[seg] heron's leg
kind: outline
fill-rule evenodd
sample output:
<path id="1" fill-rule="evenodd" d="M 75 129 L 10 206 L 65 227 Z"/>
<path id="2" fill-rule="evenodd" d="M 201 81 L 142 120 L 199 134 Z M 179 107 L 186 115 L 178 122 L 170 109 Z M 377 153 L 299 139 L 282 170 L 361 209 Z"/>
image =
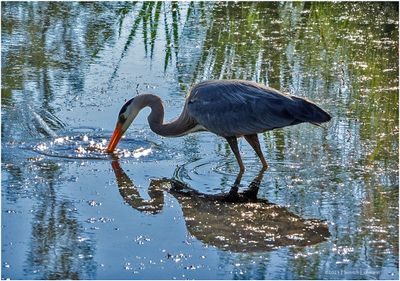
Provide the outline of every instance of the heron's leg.
<path id="1" fill-rule="evenodd" d="M 268 165 L 264 157 L 261 149 L 260 146 L 257 134 L 252 134 L 254 135 L 246 135 L 244 136 L 246 140 L 252 147 L 260 159 L 262 163 L 264 169 L 268 169 Z"/>
<path id="2" fill-rule="evenodd" d="M 226 137 L 226 139 L 229 145 L 235 156 L 240 168 L 240 173 L 238 174 L 242 174 L 244 172 L 245 168 L 241 158 L 238 146 L 237 140 L 238 139 L 234 136 L 230 137 Z"/>
<path id="3" fill-rule="evenodd" d="M 240 171 L 237 176 L 235 181 L 229 192 L 230 196 L 233 197 L 231 196 L 236 196 L 236 197 L 238 196 L 238 192 L 242 177 L 243 173 L 244 172 Z"/>
<path id="4" fill-rule="evenodd" d="M 259 190 L 260 184 L 262 180 L 266 169 L 263 167 L 260 171 L 259 173 L 253 180 L 250 184 L 247 190 L 244 191 L 243 194 L 246 197 L 250 199 L 255 200 L 257 199 L 257 195 Z"/>

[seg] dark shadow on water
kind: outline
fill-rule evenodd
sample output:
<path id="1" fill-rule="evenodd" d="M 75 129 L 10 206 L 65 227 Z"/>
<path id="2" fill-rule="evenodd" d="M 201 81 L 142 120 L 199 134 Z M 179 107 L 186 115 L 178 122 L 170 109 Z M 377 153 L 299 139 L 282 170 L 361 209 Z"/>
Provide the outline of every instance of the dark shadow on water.
<path id="1" fill-rule="evenodd" d="M 325 221 L 314 219 L 305 219 L 291 212 L 285 207 L 276 205 L 265 199 L 256 198 L 264 173 L 263 169 L 250 184 L 247 190 L 239 193 L 238 189 L 241 179 L 240 174 L 231 189 L 228 193 L 222 193 L 213 195 L 201 193 L 182 182 L 174 179 L 157 179 L 151 181 L 149 189 L 150 200 L 144 200 L 140 195 L 135 185 L 120 166 L 116 159 L 112 164 L 121 196 L 130 205 L 137 210 L 151 214 L 158 214 L 164 207 L 164 192 L 167 192 L 175 197 L 182 209 L 187 228 L 190 234 L 205 244 L 214 246 L 220 249 L 236 252 L 260 252 L 272 250 L 281 247 L 295 246 L 300 247 L 312 245 L 325 241 L 331 236 Z"/>

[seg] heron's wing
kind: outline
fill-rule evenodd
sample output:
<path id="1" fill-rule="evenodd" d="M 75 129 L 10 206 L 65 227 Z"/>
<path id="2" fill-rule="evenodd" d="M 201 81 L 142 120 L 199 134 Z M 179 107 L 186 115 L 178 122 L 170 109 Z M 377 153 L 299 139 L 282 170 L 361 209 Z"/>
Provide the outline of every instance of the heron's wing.
<path id="1" fill-rule="evenodd" d="M 264 132 L 264 131 L 282 127 L 293 124 L 297 120 L 292 115 L 289 110 L 296 101 L 289 96 L 283 94 L 273 89 L 251 82 L 235 80 L 204 81 L 193 88 L 188 98 L 188 110 L 190 115 L 200 124 L 210 131 L 222 136 L 244 135 Z"/>

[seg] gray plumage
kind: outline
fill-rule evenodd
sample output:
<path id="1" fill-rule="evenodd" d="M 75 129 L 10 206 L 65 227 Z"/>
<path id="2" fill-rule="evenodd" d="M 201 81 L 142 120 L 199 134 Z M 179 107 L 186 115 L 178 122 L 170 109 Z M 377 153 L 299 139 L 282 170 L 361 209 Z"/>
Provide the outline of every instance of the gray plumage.
<path id="1" fill-rule="evenodd" d="M 187 107 L 188 113 L 196 122 L 204 127 L 209 131 L 224 137 L 249 135 L 287 126 L 298 124 L 304 122 L 319 123 L 328 122 L 331 118 L 329 114 L 313 103 L 302 98 L 283 94 L 274 89 L 253 82 L 237 80 L 214 80 L 202 82 L 198 84 L 192 89 L 187 101 Z"/>

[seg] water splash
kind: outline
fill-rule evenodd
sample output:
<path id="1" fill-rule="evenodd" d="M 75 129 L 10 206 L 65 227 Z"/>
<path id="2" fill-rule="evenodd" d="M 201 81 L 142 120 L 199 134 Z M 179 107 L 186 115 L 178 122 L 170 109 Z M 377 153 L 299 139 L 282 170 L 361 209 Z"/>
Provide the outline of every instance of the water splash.
<path id="1" fill-rule="evenodd" d="M 125 140 L 122 148 L 118 149 L 112 154 L 107 153 L 107 139 L 101 136 L 86 134 L 78 134 L 80 135 L 66 136 L 59 136 L 50 140 L 42 141 L 32 146 L 31 149 L 36 152 L 43 155 L 53 157 L 72 159 L 99 160 L 108 160 L 112 158 L 126 158 L 141 159 L 150 157 L 155 151 L 155 145 L 146 141 L 138 141 L 130 139 Z M 128 146 L 131 148 L 124 148 Z"/>

